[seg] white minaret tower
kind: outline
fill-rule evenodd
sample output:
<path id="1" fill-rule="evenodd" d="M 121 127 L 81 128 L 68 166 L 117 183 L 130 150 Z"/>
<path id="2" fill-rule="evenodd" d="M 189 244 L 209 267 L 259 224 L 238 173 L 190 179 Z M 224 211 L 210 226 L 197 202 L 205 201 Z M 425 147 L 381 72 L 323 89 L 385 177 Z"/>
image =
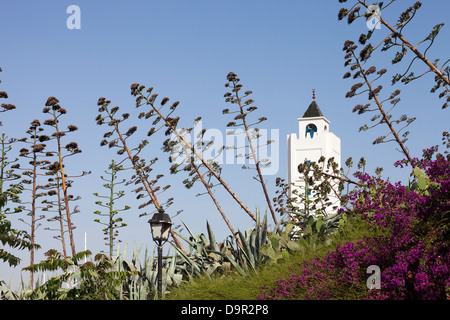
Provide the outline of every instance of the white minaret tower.
<path id="1" fill-rule="evenodd" d="M 288 159 L 288 182 L 291 187 L 289 194 L 291 197 L 293 189 L 297 189 L 299 193 L 308 193 L 311 200 L 314 200 L 314 194 L 305 190 L 305 181 L 297 169 L 298 165 L 306 161 L 317 162 L 321 156 L 325 156 L 325 166 L 329 158 L 334 157 L 334 161 L 338 164 L 339 169 L 341 165 L 341 150 L 340 139 L 330 131 L 330 121 L 324 117 L 315 100 L 315 92 L 313 89 L 313 100 L 301 118 L 298 118 L 299 124 L 299 137 L 294 133 L 287 136 Z M 328 196 L 332 203 L 331 206 L 324 208 L 327 216 L 329 216 L 337 213 L 337 209 L 333 209 L 334 205 L 340 208 L 340 202 L 333 191 Z M 303 208 L 302 204 L 297 203 L 296 206 Z"/>

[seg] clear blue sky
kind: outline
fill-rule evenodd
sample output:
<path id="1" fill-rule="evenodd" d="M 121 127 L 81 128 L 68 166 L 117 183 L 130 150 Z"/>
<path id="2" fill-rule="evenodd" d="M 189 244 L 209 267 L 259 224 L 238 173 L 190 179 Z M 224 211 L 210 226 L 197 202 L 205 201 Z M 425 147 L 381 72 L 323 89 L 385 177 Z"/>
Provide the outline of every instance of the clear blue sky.
<path id="1" fill-rule="evenodd" d="M 385 168 L 383 176 L 395 181 L 407 181 L 408 171 L 394 169 L 393 162 L 402 157 L 394 143 L 372 146 L 372 140 L 386 132 L 385 127 L 358 134 L 358 128 L 369 121 L 370 116 L 358 116 L 351 112 L 354 105 L 368 101 L 361 97 L 346 100 L 345 94 L 355 82 L 341 77 L 346 71 L 342 46 L 346 39 L 356 40 L 367 28 L 362 19 L 350 26 L 336 18 L 341 5 L 337 0 L 305 1 L 235 1 L 20 1 L 2 0 L 0 4 L 0 64 L 1 90 L 8 91 L 8 102 L 17 105 L 17 110 L 1 114 L 2 131 L 15 138 L 23 137 L 33 119 L 45 119 L 41 111 L 48 97 L 54 95 L 69 112 L 63 120 L 79 127 L 79 131 L 66 139 L 78 143 L 83 152 L 67 164 L 68 175 L 90 170 L 92 175 L 75 180 L 73 193 L 82 197 L 78 204 L 81 212 L 74 216 L 77 252 L 84 249 L 84 232 L 88 233 L 88 249 L 95 253 L 106 249 L 100 225 L 93 223 L 96 198 L 92 192 L 105 193 L 100 176 L 116 154 L 98 146 L 106 129 L 95 124 L 98 98 L 104 96 L 124 112 L 134 109 L 129 87 L 134 82 L 155 87 L 155 92 L 181 102 L 178 108 L 182 126 L 189 126 L 195 117 L 203 116 L 203 128 L 216 128 L 223 131 L 230 118 L 223 115 L 226 74 L 231 71 L 237 73 L 246 89 L 254 91 L 253 98 L 259 109 L 255 115 L 268 117 L 262 128 L 280 130 L 280 167 L 277 175 L 266 177 L 273 195 L 275 176 L 286 177 L 286 135 L 297 131 L 297 121 L 312 100 L 312 88 L 316 89 L 316 100 L 323 113 L 331 122 L 330 128 L 342 141 L 342 162 L 351 156 L 356 160 L 365 155 L 371 173 L 377 165 Z M 448 130 L 449 110 L 441 110 L 442 101 L 429 92 L 434 83 L 431 74 L 408 86 L 399 85 L 392 89 L 387 74 L 383 83 L 385 95 L 399 87 L 403 92 L 395 115 L 406 114 L 417 119 L 410 128 L 411 134 L 407 145 L 413 156 L 420 156 L 422 149 L 440 143 L 442 131 Z M 206 220 L 210 221 L 218 241 L 228 236 L 228 231 L 209 197 L 194 197 L 203 189 L 185 190 L 182 185 L 183 173 L 171 177 L 166 170 L 166 155 L 161 153 L 159 144 L 154 144 L 145 150 L 148 158 L 159 156 L 161 169 L 166 175 L 164 182 L 173 186 L 170 196 L 175 198 L 172 213 L 182 208 L 184 212 L 173 220 L 178 225 L 183 219 L 195 233 L 206 232 Z M 422 40 L 437 23 L 448 22 L 450 2 L 434 0 L 424 3 L 413 23 L 404 33 L 414 42 Z M 146 216 L 142 219 L 130 188 L 126 188 L 129 199 L 117 204 L 133 206 L 122 216 L 129 226 L 120 230 L 120 240 L 154 249 Z M 250 172 L 242 171 L 239 165 L 226 165 L 224 176 L 233 189 L 249 208 L 265 210 L 264 200 Z M 235 229 L 246 230 L 253 223 L 220 188 L 216 192 Z M 445 26 L 429 55 L 431 59 L 448 59 L 450 30 Z M 52 234 L 42 229 L 49 225 L 45 221 L 37 234 L 37 241 L 44 248 L 37 254 L 37 261 L 42 260 L 44 252 L 51 248 L 60 249 L 60 243 L 52 239 Z M 81 30 L 69 30 L 66 26 L 67 6 L 77 4 L 81 10 Z M 401 12 L 415 1 L 399 1 L 383 16 L 389 21 L 395 21 Z M 378 68 L 386 67 L 392 73 L 396 71 L 389 63 L 395 53 L 391 51 L 377 55 Z M 0 265 L 0 279 L 8 280 L 11 273 L 19 274 L 19 268 L 11 269 Z M 28 253 L 18 252 L 26 266 L 29 261 Z M 381 29 L 376 39 L 382 39 L 387 30 Z M 15 228 L 26 229 L 26 225 L 15 222 Z M 417 64 L 417 73 L 425 68 Z M 147 129 L 138 124 L 143 133 Z"/>

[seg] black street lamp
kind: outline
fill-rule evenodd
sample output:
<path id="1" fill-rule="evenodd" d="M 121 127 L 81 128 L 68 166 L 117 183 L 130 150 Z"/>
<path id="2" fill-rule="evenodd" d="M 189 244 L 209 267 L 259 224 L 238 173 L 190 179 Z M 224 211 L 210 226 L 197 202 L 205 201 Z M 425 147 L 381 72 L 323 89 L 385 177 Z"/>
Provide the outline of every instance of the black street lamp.
<path id="1" fill-rule="evenodd" d="M 162 256 L 163 244 L 168 240 L 171 228 L 172 223 L 170 219 L 169 215 L 164 212 L 164 209 L 160 208 L 153 216 L 149 221 L 151 229 L 153 239 L 158 246 L 158 293 L 161 298 L 162 296 Z"/>

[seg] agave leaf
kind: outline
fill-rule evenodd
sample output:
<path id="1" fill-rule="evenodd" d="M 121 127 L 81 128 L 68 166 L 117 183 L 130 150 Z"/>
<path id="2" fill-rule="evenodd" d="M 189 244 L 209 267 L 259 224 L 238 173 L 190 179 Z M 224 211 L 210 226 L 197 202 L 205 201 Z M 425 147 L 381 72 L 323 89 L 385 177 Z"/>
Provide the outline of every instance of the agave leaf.
<path id="1" fill-rule="evenodd" d="M 148 285 L 147 282 L 145 282 L 139 286 L 139 300 L 147 300 L 148 292 L 147 287 L 148 289 Z M 166 290 L 163 287 L 164 291 Z"/>
<path id="2" fill-rule="evenodd" d="M 259 210 L 256 211 L 257 215 L 256 232 L 256 233 L 254 245 L 254 249 L 255 253 L 254 254 L 257 260 L 260 261 L 262 257 L 260 255 L 260 248 L 267 243 L 267 210 L 265 213 L 262 223 L 260 223 L 259 218 L 260 220 L 260 215 Z"/>
<path id="3" fill-rule="evenodd" d="M 139 259 L 138 257 L 143 245 L 143 242 L 138 249 L 136 246 L 136 242 L 134 242 L 134 249 L 132 261 L 135 266 L 137 261 L 138 263 Z"/>
<path id="4" fill-rule="evenodd" d="M 257 250 L 256 239 L 257 234 L 255 229 L 254 229 L 250 232 L 249 243 L 249 247 L 254 258 L 255 262 L 258 261 L 259 251 Z"/>
<path id="5" fill-rule="evenodd" d="M 195 236 L 186 224 L 182 221 L 181 221 L 185 227 L 186 229 L 189 233 L 191 237 L 195 239 Z"/>
<path id="6" fill-rule="evenodd" d="M 182 280 L 182 275 L 180 274 L 174 274 L 172 277 L 172 281 L 175 285 L 179 286 L 177 285 L 181 284 Z"/>
<path id="7" fill-rule="evenodd" d="M 124 260 L 126 259 L 126 257 L 128 246 L 128 242 L 126 242 L 122 255 L 121 259 Z"/>
<path id="8" fill-rule="evenodd" d="M 150 283 L 151 283 L 153 289 L 154 288 L 156 291 L 157 281 L 157 271 L 152 270 L 152 271 L 149 272 L 149 274 L 148 278 Z"/>
<path id="9" fill-rule="evenodd" d="M 441 184 L 436 182 L 431 181 L 429 184 L 429 188 L 430 187 L 438 189 L 441 187 Z"/>
<path id="10" fill-rule="evenodd" d="M 249 247 L 249 243 L 245 240 L 247 240 L 244 236 L 240 230 L 239 229 L 238 233 L 241 240 L 243 252 L 245 257 L 246 257 L 248 262 L 252 267 L 253 268 L 255 267 L 254 262 L 254 258 L 251 252 Z"/>
<path id="11" fill-rule="evenodd" d="M 207 252 L 206 247 L 208 244 L 208 240 L 204 234 L 202 232 L 197 239 L 197 243 L 198 247 L 197 250 L 200 255 L 205 255 L 209 254 Z"/>
<path id="12" fill-rule="evenodd" d="M 177 252 L 175 251 L 172 257 L 172 260 L 170 265 L 167 271 L 167 277 L 173 278 L 173 277 L 175 274 L 176 266 L 176 262 Z"/>
<path id="13" fill-rule="evenodd" d="M 211 276 L 214 272 L 220 265 L 220 264 L 216 262 L 216 263 L 209 264 L 205 271 L 205 273 L 207 276 L 207 277 L 211 279 Z"/>
<path id="14" fill-rule="evenodd" d="M 260 212 L 258 208 L 257 208 L 255 212 L 256 216 L 256 222 L 255 229 L 258 235 L 260 231 Z"/>
<path id="15" fill-rule="evenodd" d="M 155 252 L 156 248 L 154 248 L 152 254 L 150 258 L 151 259 L 147 261 L 149 262 L 145 264 L 147 265 L 146 271 L 147 279 L 149 276 L 151 271 L 153 271 L 153 266 L 155 265 L 156 267 Z"/>
<path id="16" fill-rule="evenodd" d="M 144 276 L 148 275 L 147 274 L 147 270 L 149 269 L 148 256 L 148 249 L 146 246 L 144 257 L 144 264 L 141 271 Z"/>
<path id="17" fill-rule="evenodd" d="M 260 241 L 261 237 L 260 232 L 261 232 L 260 223 L 260 212 L 258 208 L 256 210 L 256 218 L 257 218 L 255 227 L 254 231 L 255 233 L 254 252 L 255 258 L 256 256 L 258 261 L 259 259 Z"/>
<path id="18" fill-rule="evenodd" d="M 181 234 L 175 231 L 173 232 L 187 242 L 189 246 L 193 249 L 197 248 L 196 247 L 196 243 L 195 243 L 190 239 L 195 239 L 192 237 L 189 239 Z"/>
<path id="19" fill-rule="evenodd" d="M 193 272 L 197 274 L 201 274 L 201 271 L 197 264 L 188 256 L 183 252 L 176 246 L 171 243 L 170 243 L 174 248 L 183 260 L 187 262 L 192 268 Z"/>
<path id="20" fill-rule="evenodd" d="M 209 238 L 209 242 L 211 247 L 211 250 L 216 251 L 218 251 L 216 244 L 216 240 L 211 228 L 207 220 L 207 229 Z"/>
<path id="21" fill-rule="evenodd" d="M 263 219 L 262 226 L 260 232 L 260 246 L 266 244 L 267 240 L 267 210 L 266 212 Z M 278 230 L 279 223 L 277 224 L 277 228 Z"/>
<path id="22" fill-rule="evenodd" d="M 136 269 L 133 263 L 127 260 L 123 260 L 122 263 L 125 271 L 136 271 Z"/>

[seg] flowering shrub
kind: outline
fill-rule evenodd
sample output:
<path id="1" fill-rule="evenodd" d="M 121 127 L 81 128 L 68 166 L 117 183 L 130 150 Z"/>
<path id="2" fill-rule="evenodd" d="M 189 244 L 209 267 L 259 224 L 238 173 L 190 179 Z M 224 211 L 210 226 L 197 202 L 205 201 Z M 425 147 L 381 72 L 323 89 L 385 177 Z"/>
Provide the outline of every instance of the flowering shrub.
<path id="1" fill-rule="evenodd" d="M 437 146 L 424 151 L 423 159 L 414 159 L 413 165 L 423 170 L 426 175 L 427 190 L 414 190 L 399 183 L 392 184 L 366 174 L 356 173 L 357 177 L 363 181 L 366 187 L 352 195 L 351 199 L 353 207 L 351 214 L 361 216 L 376 228 L 388 231 L 377 237 L 366 237 L 356 242 L 338 245 L 337 249 L 313 260 L 300 262 L 287 281 L 279 278 L 274 287 L 261 287 L 263 292 L 257 299 L 336 299 L 348 297 L 348 292 L 353 292 L 355 297 L 366 299 L 450 299 L 450 263 L 448 230 L 450 209 L 450 156 L 445 157 L 437 153 L 433 161 L 433 156 L 437 151 Z M 367 280 L 370 275 L 366 271 L 370 265 L 379 266 L 381 273 L 381 288 L 368 289 Z M 407 165 L 406 161 L 398 161 L 395 166 Z"/>

